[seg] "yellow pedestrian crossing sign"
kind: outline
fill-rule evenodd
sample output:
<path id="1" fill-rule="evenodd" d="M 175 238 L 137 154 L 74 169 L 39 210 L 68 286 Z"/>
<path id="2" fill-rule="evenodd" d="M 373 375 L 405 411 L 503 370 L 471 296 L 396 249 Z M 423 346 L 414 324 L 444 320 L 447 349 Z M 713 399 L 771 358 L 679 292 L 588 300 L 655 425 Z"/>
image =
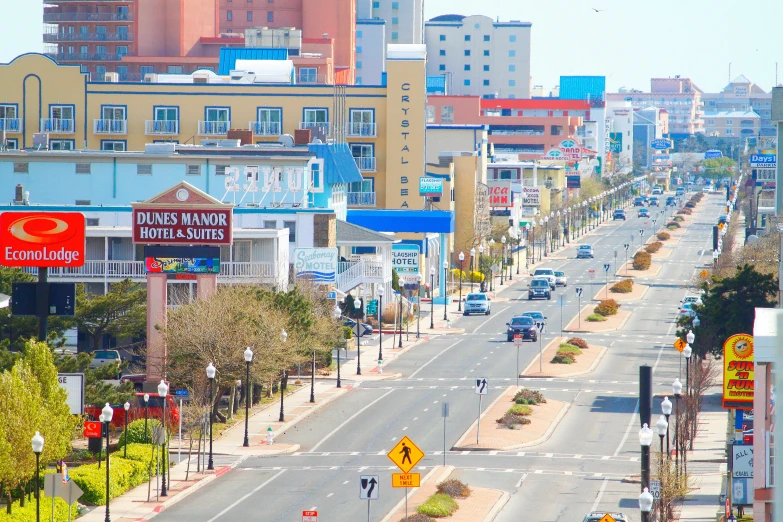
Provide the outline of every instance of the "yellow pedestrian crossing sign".
<path id="1" fill-rule="evenodd" d="M 417 447 L 406 435 L 397 443 L 387 455 L 390 460 L 404 473 L 409 473 L 412 468 L 425 456 L 424 452 Z"/>
<path id="2" fill-rule="evenodd" d="M 680 338 L 678 339 L 673 344 L 673 345 L 678 351 L 682 353 L 687 343 L 684 340 Z"/>
<path id="3" fill-rule="evenodd" d="M 604 515 L 598 522 L 616 522 L 616 519 L 609 514 L 608 513 Z"/>

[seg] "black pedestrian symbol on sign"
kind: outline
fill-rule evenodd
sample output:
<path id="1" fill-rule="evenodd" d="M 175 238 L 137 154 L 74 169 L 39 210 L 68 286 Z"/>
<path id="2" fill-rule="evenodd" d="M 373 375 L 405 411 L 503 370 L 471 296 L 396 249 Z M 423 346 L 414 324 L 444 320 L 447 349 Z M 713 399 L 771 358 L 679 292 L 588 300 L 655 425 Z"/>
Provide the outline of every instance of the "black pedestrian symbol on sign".
<path id="1" fill-rule="evenodd" d="M 402 448 L 399 453 L 403 454 L 402 462 L 403 464 L 407 458 L 408 462 L 412 464 L 410 456 L 411 449 L 403 442 L 402 444 Z"/>

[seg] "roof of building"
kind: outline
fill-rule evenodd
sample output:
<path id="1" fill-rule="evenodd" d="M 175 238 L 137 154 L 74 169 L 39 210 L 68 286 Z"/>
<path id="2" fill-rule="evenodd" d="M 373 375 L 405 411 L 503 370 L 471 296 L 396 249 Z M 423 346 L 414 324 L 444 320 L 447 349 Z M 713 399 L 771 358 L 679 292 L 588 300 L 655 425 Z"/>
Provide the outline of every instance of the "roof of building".
<path id="1" fill-rule="evenodd" d="M 487 99 L 481 98 L 481 109 L 505 108 L 526 109 L 574 110 L 590 110 L 590 104 L 585 100 L 565 100 L 557 98 L 539 99 L 509 99 L 505 98 Z"/>
<path id="2" fill-rule="evenodd" d="M 461 22 L 465 17 L 464 15 L 454 14 L 446 14 L 431 18 L 429 21 L 438 22 Z"/>
<path id="3" fill-rule="evenodd" d="M 752 83 L 749 79 L 742 74 L 741 74 L 734 79 L 729 83 L 745 83 L 749 84 Z"/>
<path id="4" fill-rule="evenodd" d="M 379 233 L 364 227 L 343 221 L 338 219 L 336 223 L 336 238 L 338 243 L 392 243 L 397 241 L 393 238 Z"/>
<path id="5" fill-rule="evenodd" d="M 235 67 L 237 60 L 288 60 L 288 50 L 284 48 L 251 48 L 240 47 L 236 48 L 220 48 L 218 75 L 228 75 Z"/>
<path id="6" fill-rule="evenodd" d="M 759 114 L 752 110 L 743 111 L 705 111 L 704 115 L 705 117 L 716 118 L 760 118 Z"/>
<path id="7" fill-rule="evenodd" d="M 334 144 L 324 144 L 310 143 L 309 148 L 310 152 L 314 153 L 318 159 L 324 159 L 324 175 L 325 183 L 330 185 L 339 184 L 345 184 L 355 182 L 361 182 L 363 179 L 348 145 L 344 143 Z"/>

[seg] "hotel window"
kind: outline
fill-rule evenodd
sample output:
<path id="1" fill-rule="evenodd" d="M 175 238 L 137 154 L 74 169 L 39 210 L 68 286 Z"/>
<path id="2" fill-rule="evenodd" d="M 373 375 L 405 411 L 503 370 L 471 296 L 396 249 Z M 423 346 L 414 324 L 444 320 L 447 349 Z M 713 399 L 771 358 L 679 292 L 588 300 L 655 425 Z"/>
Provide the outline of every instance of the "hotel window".
<path id="1" fill-rule="evenodd" d="M 49 150 L 74 150 L 74 140 L 49 140 Z"/>
<path id="2" fill-rule="evenodd" d="M 446 35 L 442 34 L 440 34 L 439 37 L 439 41 L 446 41 Z"/>
<path id="3" fill-rule="evenodd" d="M 283 228 L 288 229 L 289 231 L 289 243 L 296 243 L 296 221 L 283 221 Z"/>
<path id="4" fill-rule="evenodd" d="M 263 222 L 263 228 L 266 229 L 277 229 L 277 221 L 265 220 Z"/>
<path id="5" fill-rule="evenodd" d="M 116 52 L 118 56 L 119 57 L 128 55 L 128 46 L 124 45 L 120 46 L 116 46 Z"/>
<path id="6" fill-rule="evenodd" d="M 484 86 L 488 86 L 490 85 L 490 81 L 486 79 L 482 81 Z"/>
<path id="7" fill-rule="evenodd" d="M 11 119 L 16 119 L 17 109 L 16 105 L 0 105 L 0 120 Z"/>
<path id="8" fill-rule="evenodd" d="M 361 54 L 362 52 L 362 46 L 357 46 L 356 48 L 356 52 L 357 54 Z"/>
<path id="9" fill-rule="evenodd" d="M 230 10 L 228 10 L 226 14 L 227 18 L 227 21 L 232 21 L 233 19 L 233 12 Z"/>
<path id="10" fill-rule="evenodd" d="M 488 50 L 484 50 L 483 52 L 483 56 L 488 57 L 490 56 L 490 51 Z"/>
<path id="11" fill-rule="evenodd" d="M 356 78 L 356 85 L 362 85 L 363 79 L 362 81 L 362 77 L 358 76 Z"/>
<path id="12" fill-rule="evenodd" d="M 317 68 L 300 68 L 298 71 L 298 83 L 317 83 L 318 76 L 317 73 Z"/>
<path id="13" fill-rule="evenodd" d="M 18 150 L 18 139 L 16 138 L 7 138 L 5 142 L 5 147 L 6 145 L 7 150 Z"/>
<path id="14" fill-rule="evenodd" d="M 128 66 L 117 66 L 116 71 L 118 75 L 119 80 L 127 80 L 128 78 Z"/>
<path id="15" fill-rule="evenodd" d="M 360 29 L 359 31 L 356 31 L 356 38 L 359 39 L 363 37 L 363 33 Z"/>
<path id="16" fill-rule="evenodd" d="M 469 35 L 465 35 L 464 37 L 464 41 L 468 42 L 471 41 L 471 36 Z"/>
<path id="17" fill-rule="evenodd" d="M 441 107 L 441 123 L 454 123 L 454 107 L 445 105 Z"/>
<path id="18" fill-rule="evenodd" d="M 439 71 L 445 71 L 446 69 L 446 68 L 445 64 L 439 64 Z"/>
<path id="19" fill-rule="evenodd" d="M 259 135 L 280 135 L 281 133 L 282 110 L 278 108 L 258 108 L 256 125 L 254 129 L 255 133 Z"/>
<path id="20" fill-rule="evenodd" d="M 509 50 L 509 57 L 516 57 L 516 51 L 512 49 L 513 50 Z"/>
<path id="21" fill-rule="evenodd" d="M 372 6 L 375 9 L 380 7 L 380 2 L 378 1 L 373 1 Z"/>
<path id="22" fill-rule="evenodd" d="M 465 64 L 464 67 L 464 71 L 470 71 L 471 69 L 471 68 L 470 64 Z"/>
<path id="23" fill-rule="evenodd" d="M 252 21 L 253 19 L 253 12 L 251 11 L 247 11 L 246 15 L 247 19 L 247 21 Z"/>
<path id="24" fill-rule="evenodd" d="M 446 56 L 446 50 L 441 49 L 440 51 L 439 49 L 439 56 Z"/>
<path id="25" fill-rule="evenodd" d="M 483 37 L 483 41 L 488 42 L 490 41 L 490 35 L 484 35 Z"/>
<path id="26" fill-rule="evenodd" d="M 141 78 L 143 81 L 145 75 L 148 74 L 154 73 L 154 66 L 141 66 L 139 67 Z"/>
<path id="27" fill-rule="evenodd" d="M 361 61 L 357 61 L 356 63 L 356 67 L 357 69 L 361 69 L 362 67 L 362 63 Z"/>
<path id="28" fill-rule="evenodd" d="M 464 56 L 470 56 L 471 54 L 470 50 L 464 50 Z"/>
<path id="29" fill-rule="evenodd" d="M 516 35 L 512 35 L 514 34 L 510 35 L 509 36 L 509 42 L 513 42 L 512 43 L 517 41 L 517 39 Z"/>
<path id="30" fill-rule="evenodd" d="M 96 54 L 105 57 L 107 53 L 107 46 L 105 45 L 97 45 L 96 48 Z"/>
<path id="31" fill-rule="evenodd" d="M 471 84 L 471 83 L 470 79 L 466 79 L 463 81 L 463 85 L 466 86 L 470 86 Z"/>
<path id="32" fill-rule="evenodd" d="M 397 41 L 398 39 L 398 32 L 392 32 L 392 41 Z"/>
<path id="33" fill-rule="evenodd" d="M 170 74 L 183 74 L 183 66 L 179 65 L 170 65 L 168 66 L 167 67 L 167 73 Z"/>
<path id="34" fill-rule="evenodd" d="M 398 17 L 392 17 L 392 21 L 390 22 L 394 25 L 398 25 L 399 24 Z"/>
<path id="35" fill-rule="evenodd" d="M 310 109 L 304 109 L 303 115 L 304 117 L 305 128 L 317 126 L 322 126 L 328 123 L 328 109 L 324 108 L 314 108 Z"/>
<path id="36" fill-rule="evenodd" d="M 426 122 L 429 123 L 434 123 L 435 121 L 435 106 L 431 105 L 427 105 L 426 108 Z"/>
<path id="37" fill-rule="evenodd" d="M 490 70 L 490 66 L 488 65 L 483 65 L 483 71 L 488 71 Z"/>
<path id="38" fill-rule="evenodd" d="M 351 144 L 350 147 L 351 153 L 355 160 L 360 171 L 369 171 L 374 172 L 376 169 L 374 150 L 374 144 Z"/>
<path id="39" fill-rule="evenodd" d="M 109 151 L 122 152 L 126 150 L 126 142 L 123 140 L 102 140 L 100 145 L 102 151 Z"/>
<path id="40" fill-rule="evenodd" d="M 105 77 L 107 70 L 106 66 L 102 65 L 96 65 L 96 69 L 95 78 L 99 79 L 97 80 L 102 82 Z"/>
<path id="41" fill-rule="evenodd" d="M 392 2 L 392 9 L 394 10 L 398 10 L 399 8 L 399 2 L 395 1 L 396 2 Z"/>
<path id="42" fill-rule="evenodd" d="M 514 87 L 516 84 L 515 80 L 511 79 L 510 81 L 509 79 L 509 87 Z"/>
<path id="43" fill-rule="evenodd" d="M 267 14 L 267 22 L 274 22 L 274 12 L 270 11 Z"/>

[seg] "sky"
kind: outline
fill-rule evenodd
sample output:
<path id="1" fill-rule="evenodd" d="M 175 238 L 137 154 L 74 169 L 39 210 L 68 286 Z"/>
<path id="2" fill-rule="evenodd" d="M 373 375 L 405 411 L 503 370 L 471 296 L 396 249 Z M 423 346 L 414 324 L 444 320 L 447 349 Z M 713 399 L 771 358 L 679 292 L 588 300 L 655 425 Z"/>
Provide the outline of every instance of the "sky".
<path id="1" fill-rule="evenodd" d="M 734 77 L 743 74 L 768 92 L 776 81 L 775 69 L 777 61 L 781 68 L 778 82 L 783 82 L 783 37 L 775 27 L 775 21 L 783 19 L 783 0 L 758 0 L 749 4 L 740 0 L 483 0 L 424 0 L 426 18 L 449 13 L 468 15 L 482 14 L 505 21 L 519 20 L 532 22 L 531 72 L 533 85 L 544 85 L 546 93 L 559 82 L 559 75 L 605 75 L 610 93 L 621 87 L 649 90 L 651 77 L 689 76 L 705 92 L 718 92 Z M 6 63 L 23 52 L 42 52 L 42 0 L 0 0 L 4 14 L 0 19 L 0 63 Z"/>

